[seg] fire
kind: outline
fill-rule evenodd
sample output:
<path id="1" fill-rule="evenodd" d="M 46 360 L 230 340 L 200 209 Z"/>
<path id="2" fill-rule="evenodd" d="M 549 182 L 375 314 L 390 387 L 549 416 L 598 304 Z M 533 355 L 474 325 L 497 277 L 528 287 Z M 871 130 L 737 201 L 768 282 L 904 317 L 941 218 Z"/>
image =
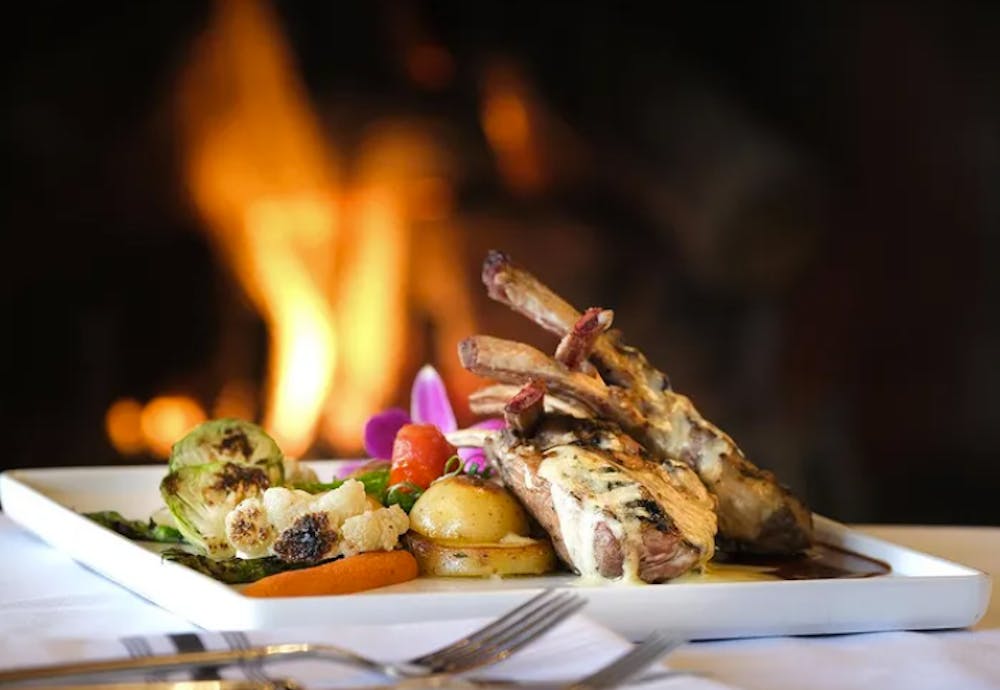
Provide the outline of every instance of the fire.
<path id="1" fill-rule="evenodd" d="M 405 298 L 402 279 L 405 271 L 406 229 L 391 196 L 384 191 L 373 189 L 361 194 L 355 201 L 357 239 L 352 256 L 345 258 L 355 269 L 346 273 L 342 282 L 337 314 L 340 325 L 342 360 L 351 364 L 340 369 L 337 381 L 338 392 L 330 400 L 325 428 L 326 435 L 335 442 L 357 443 L 358 433 L 367 417 L 384 404 L 387 391 L 391 391 L 398 378 L 399 351 L 402 345 L 402 332 Z"/>
<path id="2" fill-rule="evenodd" d="M 333 251 L 335 221 L 330 204 L 321 199 L 287 199 L 267 199 L 251 204 L 246 217 L 244 238 L 248 244 L 256 274 L 249 288 L 258 292 L 258 303 L 268 325 L 271 341 L 268 407 L 264 423 L 288 455 L 299 455 L 307 448 L 312 438 L 317 418 L 328 393 L 335 366 L 336 340 L 331 308 L 322 288 L 309 273 L 324 257 L 309 257 L 308 246 L 313 243 L 321 253 Z M 295 239 L 303 239 L 304 250 L 296 248 Z"/>
<path id="3" fill-rule="evenodd" d="M 209 27 L 196 45 L 179 83 L 178 108 L 186 178 L 191 198 L 219 252 L 267 325 L 269 336 L 269 373 L 264 399 L 264 425 L 289 456 L 300 456 L 310 448 L 319 432 L 333 448 L 355 450 L 360 446 L 362 424 L 369 415 L 387 405 L 399 388 L 405 368 L 414 364 L 405 355 L 411 336 L 407 308 L 426 291 L 439 303 L 429 308 L 434 322 L 446 323 L 440 337 L 455 337 L 455 323 L 468 327 L 473 319 L 465 296 L 441 300 L 452 288 L 464 292 L 462 277 L 415 274 L 413 263 L 418 239 L 456 236 L 447 226 L 452 191 L 439 149 L 426 132 L 392 126 L 370 128 L 354 160 L 339 160 L 311 106 L 274 13 L 262 1 L 219 1 Z M 439 56 L 420 57 L 421 70 L 442 60 Z M 446 348 L 449 367 L 454 359 L 454 341 Z M 451 246 L 446 256 L 455 257 L 459 250 Z"/>
<path id="4" fill-rule="evenodd" d="M 270 370 L 264 423 L 289 455 L 299 455 L 308 448 L 335 369 L 336 335 L 324 281 L 335 255 L 339 233 L 337 203 L 334 195 L 335 165 L 322 137 L 320 126 L 293 71 L 290 51 L 275 28 L 276 19 L 263 4 L 255 2 L 223 2 L 218 4 L 213 22 L 197 47 L 181 82 L 180 113 L 190 191 L 221 252 L 268 325 L 270 337 Z"/>

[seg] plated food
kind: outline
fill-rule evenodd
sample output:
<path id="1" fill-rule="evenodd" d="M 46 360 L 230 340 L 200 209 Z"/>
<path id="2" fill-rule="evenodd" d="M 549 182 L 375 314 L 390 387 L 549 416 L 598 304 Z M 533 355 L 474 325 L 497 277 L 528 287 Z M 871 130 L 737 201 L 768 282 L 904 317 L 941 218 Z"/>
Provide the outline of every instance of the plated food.
<path id="1" fill-rule="evenodd" d="M 508 426 L 504 430 L 480 435 L 454 434 L 454 442 L 481 443 L 511 489 L 549 534 L 562 561 L 583 576 L 651 583 L 664 582 L 708 563 L 717 547 L 730 552 L 781 555 L 799 553 L 813 544 L 811 511 L 770 473 L 753 465 L 728 435 L 702 417 L 688 398 L 673 391 L 668 376 L 651 365 L 641 352 L 626 345 L 620 332 L 611 330 L 613 311 L 594 307 L 581 313 L 500 251 L 488 254 L 481 273 L 490 297 L 520 312 L 561 338 L 552 356 L 521 343 L 480 334 L 461 342 L 458 353 L 465 368 L 494 382 L 471 396 L 473 410 L 482 414 L 503 414 Z"/>
<path id="2" fill-rule="evenodd" d="M 813 544 L 811 513 L 801 500 L 780 484 L 773 474 L 752 465 L 732 439 L 700 414 L 688 398 L 672 390 L 668 376 L 651 365 L 640 351 L 625 344 L 620 331 L 610 330 L 613 313 L 596 307 L 581 313 L 501 252 L 491 252 L 483 265 L 483 280 L 490 296 L 521 313 L 562 338 L 553 357 L 524 344 L 487 336 L 474 336 L 459 344 L 461 363 L 472 372 L 508 384 L 529 385 L 537 380 L 549 388 L 546 394 L 560 401 L 552 406 L 555 412 L 561 407 L 615 424 L 644 447 L 654 461 L 673 467 L 678 461 L 690 467 L 716 499 L 719 544 L 730 550 L 781 554 L 798 552 Z M 497 412 L 504 393 L 488 389 L 472 400 L 477 412 Z"/>
<path id="3" fill-rule="evenodd" d="M 179 543 L 163 555 L 232 584 L 251 583 L 244 591 L 254 597 L 344 593 L 401 582 L 419 575 L 443 577 L 504 577 L 542 574 L 563 568 L 590 579 L 653 584 L 705 569 L 717 554 L 790 555 L 813 545 L 811 512 L 770 473 L 753 465 L 726 434 L 701 416 L 689 399 L 673 390 L 668 378 L 612 330 L 613 312 L 598 307 L 579 312 L 501 252 L 489 253 L 482 275 L 490 296 L 524 314 L 561 338 L 552 356 L 523 343 L 482 335 L 471 336 L 458 345 L 462 366 L 488 380 L 469 400 L 473 411 L 493 419 L 469 429 L 458 429 L 439 376 L 428 366 L 417 376 L 411 412 L 391 410 L 370 420 L 364 439 L 374 460 L 331 482 L 320 482 L 310 469 L 284 457 L 279 447 L 260 427 L 242 420 L 223 419 L 203 423 L 175 444 L 161 488 L 165 509 L 148 523 L 99 512 L 89 516 L 131 538 Z"/>

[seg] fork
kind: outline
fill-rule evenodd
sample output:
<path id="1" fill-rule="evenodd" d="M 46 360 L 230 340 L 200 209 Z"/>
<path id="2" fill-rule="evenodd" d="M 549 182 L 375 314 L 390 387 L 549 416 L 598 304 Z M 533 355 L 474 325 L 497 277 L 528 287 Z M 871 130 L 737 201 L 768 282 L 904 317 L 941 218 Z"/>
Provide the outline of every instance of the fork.
<path id="1" fill-rule="evenodd" d="M 671 635 L 664 631 L 658 631 L 611 663 L 582 679 L 564 686 L 564 690 L 604 690 L 622 685 L 633 678 L 663 656 L 684 644 L 685 640 Z"/>
<path id="2" fill-rule="evenodd" d="M 448 674 L 436 675 L 405 679 L 392 685 L 369 686 L 344 690 L 406 690 L 422 688 L 438 690 L 608 690 L 623 685 L 661 658 L 687 641 L 663 631 L 657 631 L 614 660 L 583 678 L 571 681 L 523 682 L 485 678 L 458 677 Z M 687 671 L 664 671 L 639 680 L 640 683 L 682 676 L 699 676 L 704 674 Z"/>
<path id="3" fill-rule="evenodd" d="M 487 666 L 505 659 L 578 610 L 585 604 L 585 600 L 574 594 L 548 589 L 481 629 L 445 647 L 407 661 L 399 662 L 380 662 L 344 651 L 350 658 L 334 659 L 391 677 L 423 677 L 433 674 L 453 674 Z M 232 649 L 249 652 L 253 649 L 246 634 L 238 631 L 229 631 L 222 634 Z M 261 663 L 274 657 L 259 656 L 248 661 L 260 668 Z M 258 672 L 256 679 L 262 679 Z"/>
<path id="4" fill-rule="evenodd" d="M 269 645 L 220 651 L 193 652 L 162 656 L 147 656 L 125 660 L 100 661 L 0 671 L 0 684 L 41 679 L 68 678 L 86 678 L 126 672 L 141 673 L 177 671 L 197 667 L 224 667 L 236 664 L 245 665 L 278 659 L 285 660 L 310 658 L 343 663 L 394 678 L 411 678 L 462 672 L 486 666 L 505 659 L 579 610 L 586 603 L 583 598 L 569 592 L 547 589 L 541 593 L 482 628 L 451 644 L 429 653 L 402 662 L 385 662 L 374 660 L 336 646 L 304 643 Z"/>

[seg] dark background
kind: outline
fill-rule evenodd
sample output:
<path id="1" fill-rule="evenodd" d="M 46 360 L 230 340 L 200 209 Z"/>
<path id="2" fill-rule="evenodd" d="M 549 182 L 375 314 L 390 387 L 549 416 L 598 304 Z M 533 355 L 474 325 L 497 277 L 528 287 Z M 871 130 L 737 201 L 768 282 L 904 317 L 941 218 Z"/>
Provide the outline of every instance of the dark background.
<path id="1" fill-rule="evenodd" d="M 465 229 L 470 277 L 487 247 L 503 247 L 577 303 L 615 307 L 617 325 L 760 464 L 774 469 L 821 512 L 846 520 L 1000 524 L 995 496 L 1000 489 L 1000 277 L 1000 4 L 990 3 L 492 3 L 276 3 L 314 104 L 335 122 L 389 113 L 414 113 L 448 123 L 470 162 L 456 196 Z M 177 2 L 56 4 L 21 4 L 19 20 L 4 22 L 4 99 L 0 132 L 7 172 L 2 205 L 2 453 L 0 467 L 118 462 L 104 434 L 103 413 L 122 394 L 145 399 L 170 385 L 207 397 L 216 387 L 211 363 L 224 333 L 221 309 L 238 292 L 216 259 L 182 188 L 175 130 L 166 105 L 192 41 L 208 21 L 210 5 Z M 543 191 L 529 195 L 511 193 L 497 174 L 478 121 L 479 79 L 483 65 L 499 56 L 517 65 L 567 140 L 555 140 L 553 175 Z M 442 89 L 419 89 L 401 71 L 397 54 L 399 22 L 420 27 L 451 53 L 455 73 Z M 482 330 L 531 340 L 533 329 L 479 301 Z M 262 376 L 267 347 L 264 326 L 254 320 L 257 338 L 245 345 Z"/>

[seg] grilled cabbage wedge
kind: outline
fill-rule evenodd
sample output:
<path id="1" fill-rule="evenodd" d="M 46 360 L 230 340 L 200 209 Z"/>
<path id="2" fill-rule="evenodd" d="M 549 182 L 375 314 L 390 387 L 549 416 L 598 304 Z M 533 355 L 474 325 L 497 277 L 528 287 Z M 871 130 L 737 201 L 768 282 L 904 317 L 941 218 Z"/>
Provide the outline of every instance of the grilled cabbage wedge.
<path id="1" fill-rule="evenodd" d="M 183 467 L 225 462 L 257 467 L 265 471 L 271 486 L 281 486 L 284 482 L 285 469 L 283 454 L 276 442 L 259 426 L 244 420 L 228 418 L 205 421 L 193 429 L 173 445 L 168 468 L 173 471 Z"/>
<path id="2" fill-rule="evenodd" d="M 246 499 L 260 496 L 269 486 L 268 476 L 264 469 L 255 466 L 229 462 L 220 462 L 181 467 L 171 472 L 161 481 L 160 492 L 176 523 L 177 528 L 188 542 L 197 547 L 212 559 L 225 559 L 235 555 L 235 551 L 228 541 L 226 534 L 226 517 L 237 505 Z"/>
<path id="3" fill-rule="evenodd" d="M 168 467 L 170 471 L 160 484 L 160 492 L 168 509 L 185 540 L 213 559 L 231 558 L 236 552 L 226 538 L 226 517 L 242 500 L 259 497 L 268 488 L 283 485 L 285 472 L 283 454 L 275 441 L 260 427 L 244 420 L 226 418 L 203 422 L 173 445 Z"/>

